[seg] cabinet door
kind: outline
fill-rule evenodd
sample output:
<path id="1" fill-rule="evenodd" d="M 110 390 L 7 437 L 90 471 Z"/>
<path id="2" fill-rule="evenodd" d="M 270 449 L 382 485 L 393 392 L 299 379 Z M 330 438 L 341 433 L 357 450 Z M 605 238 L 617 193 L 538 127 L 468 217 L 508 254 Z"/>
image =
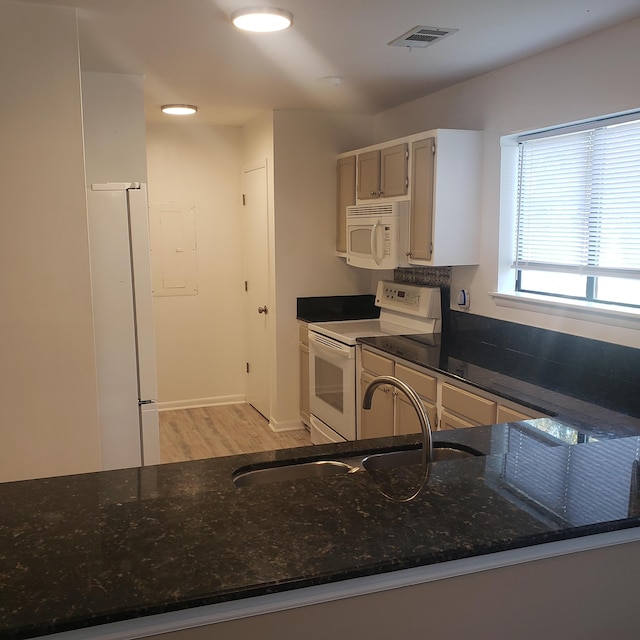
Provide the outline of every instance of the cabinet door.
<path id="1" fill-rule="evenodd" d="M 368 349 L 363 349 L 361 355 L 361 360 L 362 368 L 375 375 L 383 375 L 390 376 L 394 375 L 394 361 L 390 359 L 367 350 Z"/>
<path id="2" fill-rule="evenodd" d="M 408 190 L 408 147 L 407 143 L 397 145 L 382 149 L 380 153 L 380 164 L 381 168 L 380 183 L 381 197 L 393 197 L 406 195 Z"/>
<path id="3" fill-rule="evenodd" d="M 395 420 L 395 435 L 399 435 L 416 433 L 420 433 L 421 429 L 419 419 L 414 407 L 400 392 L 397 396 Z M 437 429 L 437 409 L 435 405 L 428 402 L 423 399 L 423 404 L 428 416 L 431 429 L 434 431 Z"/>
<path id="4" fill-rule="evenodd" d="M 310 399 L 309 376 L 309 349 L 308 345 L 301 342 L 299 345 L 299 358 L 300 380 L 299 399 L 300 415 L 301 419 L 305 424 L 310 425 Z"/>
<path id="5" fill-rule="evenodd" d="M 427 400 L 434 404 L 437 402 L 437 379 L 430 375 L 410 368 L 396 362 L 395 371 L 395 376 L 399 379 L 407 384 L 415 390 L 422 398 Z"/>
<path id="6" fill-rule="evenodd" d="M 435 138 L 431 137 L 412 143 L 411 196 L 410 223 L 410 258 L 418 260 L 431 260 L 433 248 L 433 218 L 434 196 L 435 144 Z"/>
<path id="7" fill-rule="evenodd" d="M 454 387 L 447 383 L 442 383 L 442 404 L 444 409 L 459 416 L 470 423 L 464 426 L 474 425 L 486 425 L 495 424 L 496 414 L 496 403 L 492 401 L 460 388 Z"/>
<path id="8" fill-rule="evenodd" d="M 346 207 L 355 204 L 356 196 L 356 156 L 354 155 L 338 159 L 337 165 L 337 204 L 336 251 L 346 253 Z"/>
<path id="9" fill-rule="evenodd" d="M 469 427 L 476 426 L 476 425 L 452 414 L 445 410 L 443 410 L 441 414 L 441 418 L 439 427 L 441 431 L 442 430 L 456 429 Z"/>
<path id="10" fill-rule="evenodd" d="M 358 439 L 363 439 L 390 436 L 394 434 L 394 398 L 391 387 L 382 385 L 376 389 L 373 396 L 371 409 L 365 410 L 360 407 L 360 419 Z M 363 371 L 361 378 L 361 394 L 363 398 L 366 389 L 368 385 L 374 377 Z"/>
<path id="11" fill-rule="evenodd" d="M 526 409 L 519 410 L 515 410 L 499 404 L 497 411 L 497 423 L 515 422 L 518 421 L 527 420 L 538 417 L 543 417 L 543 415 Z M 523 412 L 527 410 L 527 414 Z"/>
<path id="12" fill-rule="evenodd" d="M 361 200 L 376 199 L 380 197 L 380 150 L 367 152 L 357 155 L 357 197 Z"/>

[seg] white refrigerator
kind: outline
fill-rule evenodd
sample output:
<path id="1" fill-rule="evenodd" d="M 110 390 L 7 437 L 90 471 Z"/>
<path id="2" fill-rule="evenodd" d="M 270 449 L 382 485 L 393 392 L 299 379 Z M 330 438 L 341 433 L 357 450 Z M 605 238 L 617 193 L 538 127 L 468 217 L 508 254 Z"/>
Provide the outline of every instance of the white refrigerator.
<path id="1" fill-rule="evenodd" d="M 148 213 L 146 185 L 141 183 L 107 183 L 91 185 L 87 192 L 90 259 L 94 324 L 102 466 L 106 470 L 160 463 L 156 365 L 153 320 Z"/>

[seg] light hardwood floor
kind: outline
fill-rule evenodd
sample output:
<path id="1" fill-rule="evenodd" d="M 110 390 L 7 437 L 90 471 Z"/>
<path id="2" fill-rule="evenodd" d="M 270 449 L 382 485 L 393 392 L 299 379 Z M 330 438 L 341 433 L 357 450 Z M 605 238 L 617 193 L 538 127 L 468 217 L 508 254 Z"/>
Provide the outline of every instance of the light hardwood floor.
<path id="1" fill-rule="evenodd" d="M 159 412 L 161 463 L 182 461 L 310 445 L 311 443 L 309 432 L 305 429 L 283 432 L 274 432 L 269 428 L 267 420 L 249 404 L 233 404 L 208 407 L 163 411 Z"/>

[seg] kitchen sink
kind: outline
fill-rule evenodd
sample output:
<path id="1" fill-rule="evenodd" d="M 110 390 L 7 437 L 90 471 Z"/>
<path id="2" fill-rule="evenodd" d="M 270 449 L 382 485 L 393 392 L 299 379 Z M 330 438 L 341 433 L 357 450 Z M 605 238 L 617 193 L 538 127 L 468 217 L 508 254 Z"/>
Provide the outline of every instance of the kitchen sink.
<path id="1" fill-rule="evenodd" d="M 233 481 L 236 487 L 246 487 L 285 481 L 292 481 L 310 478 L 324 477 L 345 474 L 355 470 L 352 466 L 342 462 L 331 460 L 320 460 L 310 462 L 236 472 L 233 477 Z"/>
<path id="2" fill-rule="evenodd" d="M 321 460 L 255 469 L 246 470 L 240 469 L 233 474 L 233 482 L 235 486 L 241 488 L 286 481 L 293 481 L 311 478 L 327 477 L 363 471 L 380 471 L 412 465 L 418 465 L 422 463 L 422 448 L 399 450 L 350 457 L 343 460 Z M 461 459 L 484 455 L 467 447 L 452 443 L 436 442 L 433 445 L 433 455 L 432 462 Z"/>

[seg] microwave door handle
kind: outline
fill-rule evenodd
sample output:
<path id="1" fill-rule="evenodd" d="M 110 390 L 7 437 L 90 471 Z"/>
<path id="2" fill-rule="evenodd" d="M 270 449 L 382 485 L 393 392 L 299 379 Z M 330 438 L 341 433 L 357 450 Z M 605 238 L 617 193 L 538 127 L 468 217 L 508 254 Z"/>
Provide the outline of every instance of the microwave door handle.
<path id="1" fill-rule="evenodd" d="M 378 236 L 377 231 L 379 227 L 379 221 L 376 221 L 373 226 L 371 232 L 371 252 L 374 259 L 377 265 L 381 265 L 382 258 L 378 258 L 378 244 L 377 240 Z"/>

